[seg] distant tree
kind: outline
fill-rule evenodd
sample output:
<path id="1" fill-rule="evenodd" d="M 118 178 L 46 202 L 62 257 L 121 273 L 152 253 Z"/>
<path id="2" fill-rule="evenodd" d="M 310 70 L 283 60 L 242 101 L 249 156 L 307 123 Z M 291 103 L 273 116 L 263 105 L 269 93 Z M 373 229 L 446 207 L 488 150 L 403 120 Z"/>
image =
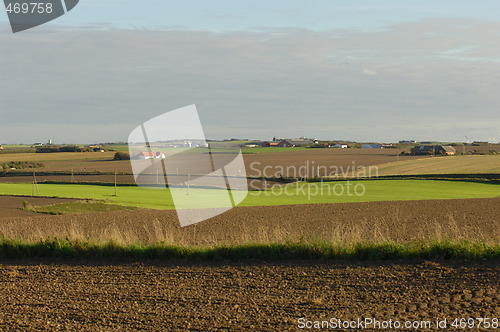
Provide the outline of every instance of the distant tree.
<path id="1" fill-rule="evenodd" d="M 75 145 L 69 145 L 67 146 L 63 146 L 59 147 L 59 152 L 83 152 L 83 148 L 80 147 Z"/>
<path id="2" fill-rule="evenodd" d="M 59 147 L 55 146 L 38 146 L 40 147 L 36 147 L 36 153 L 52 153 L 59 152 Z"/>

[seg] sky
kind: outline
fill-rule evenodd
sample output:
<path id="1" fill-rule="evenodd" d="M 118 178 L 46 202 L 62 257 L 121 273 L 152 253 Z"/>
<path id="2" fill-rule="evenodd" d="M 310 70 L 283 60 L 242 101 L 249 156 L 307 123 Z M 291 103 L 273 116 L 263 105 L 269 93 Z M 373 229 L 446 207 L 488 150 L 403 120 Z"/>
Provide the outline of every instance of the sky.
<path id="1" fill-rule="evenodd" d="M 79 4 L 67 14 L 44 25 L 13 34 L 4 10 L 0 16 L 0 144 L 44 142 L 50 139 L 57 143 L 84 143 L 125 141 L 134 128 L 156 116 L 195 103 L 208 139 L 239 138 L 260 139 L 304 137 L 372 142 L 395 142 L 402 140 L 464 141 L 466 136 L 471 140 L 500 141 L 500 93 L 500 3 L 496 1 L 319 1 L 250 1 L 80 0 Z"/>

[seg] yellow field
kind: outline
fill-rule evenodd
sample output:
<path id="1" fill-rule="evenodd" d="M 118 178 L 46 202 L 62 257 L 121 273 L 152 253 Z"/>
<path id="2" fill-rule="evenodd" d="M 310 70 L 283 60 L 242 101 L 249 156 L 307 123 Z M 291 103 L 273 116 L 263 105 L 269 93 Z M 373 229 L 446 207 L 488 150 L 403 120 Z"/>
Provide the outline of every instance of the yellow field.
<path id="1" fill-rule="evenodd" d="M 71 152 L 60 152 L 56 153 L 26 153 L 4 154 L 0 154 L 0 162 L 23 161 L 41 162 L 48 161 L 56 161 L 79 160 L 108 160 L 113 159 L 115 152 L 83 152 L 79 153 Z"/>
<path id="2" fill-rule="evenodd" d="M 405 175 L 428 174 L 473 174 L 496 173 L 500 173 L 500 155 L 469 155 L 465 156 L 430 157 L 429 158 L 387 163 L 379 165 L 379 176 L 392 175 Z"/>

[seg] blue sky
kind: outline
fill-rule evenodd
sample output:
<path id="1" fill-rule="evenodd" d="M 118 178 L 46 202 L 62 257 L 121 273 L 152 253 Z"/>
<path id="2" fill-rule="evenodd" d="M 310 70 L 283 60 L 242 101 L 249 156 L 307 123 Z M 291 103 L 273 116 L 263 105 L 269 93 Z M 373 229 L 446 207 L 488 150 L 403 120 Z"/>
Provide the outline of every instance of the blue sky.
<path id="1" fill-rule="evenodd" d="M 218 0 L 178 1 L 152 0 L 147 1 L 113 0 L 108 1 L 96 0 L 81 0 L 76 11 L 53 23 L 77 26 L 108 24 L 118 27 L 131 28 L 170 28 L 174 27 L 195 30 L 203 30 L 221 32 L 246 30 L 256 28 L 275 28 L 290 27 L 322 31 L 337 29 L 359 29 L 365 31 L 376 29 L 382 29 L 388 25 L 430 18 L 470 18 L 498 20 L 498 1 L 493 0 L 481 1 L 461 1 L 457 0 L 437 1 L 402 1 L 398 0 L 384 1 L 372 1 L 292 0 L 252 1 Z"/>
<path id="2" fill-rule="evenodd" d="M 207 136 L 211 138 L 243 137 L 268 139 L 274 136 L 287 137 L 309 136 L 324 139 L 344 139 L 362 141 L 395 141 L 402 139 L 461 141 L 465 135 L 475 140 L 500 139 L 500 120 L 498 115 L 500 76 L 500 4 L 496 1 L 215 1 L 117 1 L 82 0 L 71 12 L 45 25 L 15 34 L 10 32 L 5 11 L 0 16 L 0 69 L 3 78 L 0 82 L 0 104 L 3 120 L 0 124 L 0 143 L 45 141 L 50 138 L 59 143 L 123 141 L 137 125 L 167 111 L 196 103 Z"/>
<path id="3" fill-rule="evenodd" d="M 257 1 L 213 0 L 209 1 L 203 0 L 172 1 L 158 0 L 135 1 L 125 0 L 81 0 L 76 11 L 52 23 L 77 26 L 108 24 L 116 27 L 131 28 L 177 28 L 221 32 L 246 30 L 265 27 L 270 28 L 290 27 L 322 31 L 341 29 L 359 29 L 365 31 L 384 28 L 393 24 L 431 18 L 469 18 L 498 20 L 498 0 L 487 0 L 478 2 L 454 0 L 439 1 L 405 0 L 376 1 L 288 0 Z"/>

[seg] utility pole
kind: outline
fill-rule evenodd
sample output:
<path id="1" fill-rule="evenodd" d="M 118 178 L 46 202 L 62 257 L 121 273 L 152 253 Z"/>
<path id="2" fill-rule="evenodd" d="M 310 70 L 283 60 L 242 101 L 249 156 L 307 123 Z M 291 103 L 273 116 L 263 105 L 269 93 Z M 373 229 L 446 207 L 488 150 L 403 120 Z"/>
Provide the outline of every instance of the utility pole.
<path id="1" fill-rule="evenodd" d="M 33 187 L 34 187 L 32 191 L 32 197 L 34 194 L 34 188 L 36 188 L 38 198 L 40 196 L 38 187 L 36 179 L 35 171 L 33 169 Z"/>
<path id="2" fill-rule="evenodd" d="M 117 197 L 117 174 L 115 170 L 114 179 L 114 183 L 115 195 L 113 196 Z"/>
<path id="3" fill-rule="evenodd" d="M 305 168 L 305 181 L 307 181 L 309 171 L 308 168 L 307 160 L 304 164 Z"/>
<path id="4" fill-rule="evenodd" d="M 355 165 L 355 156 L 353 156 L 352 163 L 352 177 L 356 176 L 355 175 L 356 168 Z"/>

